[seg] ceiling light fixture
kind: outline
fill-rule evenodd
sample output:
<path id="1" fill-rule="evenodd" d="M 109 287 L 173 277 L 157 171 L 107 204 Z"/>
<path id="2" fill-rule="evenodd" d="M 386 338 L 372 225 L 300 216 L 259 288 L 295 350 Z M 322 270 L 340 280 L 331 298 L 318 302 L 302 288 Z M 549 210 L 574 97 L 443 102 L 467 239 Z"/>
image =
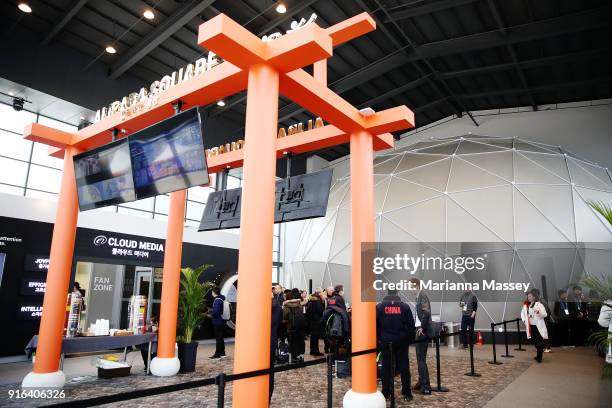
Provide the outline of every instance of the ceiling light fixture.
<path id="1" fill-rule="evenodd" d="M 146 19 L 150 20 L 154 19 L 155 15 L 154 14 L 150 9 L 146 9 L 143 14 L 143 15 Z"/>
<path id="2" fill-rule="evenodd" d="M 114 54 L 116 53 L 116 49 L 111 45 L 108 45 L 105 49 L 106 52 L 110 54 Z"/>
<path id="3" fill-rule="evenodd" d="M 18 5 L 19 10 L 20 10 L 25 13 L 30 13 L 32 12 L 32 8 L 30 7 L 28 3 L 24 2 L 20 2 Z"/>
<path id="4" fill-rule="evenodd" d="M 226 105 L 224 101 L 225 100 L 219 100 L 217 103 L 218 106 L 223 107 Z"/>
<path id="5" fill-rule="evenodd" d="M 282 14 L 286 13 L 287 9 L 285 5 L 281 2 L 279 2 L 276 7 L 276 11 L 281 14 Z"/>
<path id="6" fill-rule="evenodd" d="M 14 93 L 13 92 L 9 92 L 8 95 L 10 96 L 14 96 Z"/>

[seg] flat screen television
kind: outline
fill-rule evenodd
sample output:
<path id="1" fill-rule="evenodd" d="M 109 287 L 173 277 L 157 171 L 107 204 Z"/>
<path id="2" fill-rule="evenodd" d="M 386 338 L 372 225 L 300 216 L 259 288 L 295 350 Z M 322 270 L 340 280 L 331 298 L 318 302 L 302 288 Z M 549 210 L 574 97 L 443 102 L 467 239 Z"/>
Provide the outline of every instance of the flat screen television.
<path id="1" fill-rule="evenodd" d="M 331 169 L 317 172 L 289 177 L 289 184 L 286 179 L 276 180 L 275 203 L 275 223 L 322 217 L 326 215 L 332 176 Z M 198 231 L 204 231 L 237 228 L 240 226 L 242 188 L 236 188 L 223 191 L 215 191 L 209 195 Z"/>
<path id="2" fill-rule="evenodd" d="M 140 199 L 200 185 L 209 185 L 209 178 L 202 137 L 202 125 L 198 108 L 192 108 L 161 122 L 144 129 L 129 136 L 129 147 L 132 164 L 133 181 L 137 199 Z"/>
<path id="3" fill-rule="evenodd" d="M 82 211 L 136 200 L 133 182 L 129 147 L 127 139 L 122 139 L 75 156 L 73 157 L 79 206 Z"/>
<path id="4" fill-rule="evenodd" d="M 124 138 L 78 155 L 74 156 L 74 164 L 80 211 L 128 202 L 195 186 L 209 184 L 209 179 L 202 138 L 202 123 L 197 106 Z"/>

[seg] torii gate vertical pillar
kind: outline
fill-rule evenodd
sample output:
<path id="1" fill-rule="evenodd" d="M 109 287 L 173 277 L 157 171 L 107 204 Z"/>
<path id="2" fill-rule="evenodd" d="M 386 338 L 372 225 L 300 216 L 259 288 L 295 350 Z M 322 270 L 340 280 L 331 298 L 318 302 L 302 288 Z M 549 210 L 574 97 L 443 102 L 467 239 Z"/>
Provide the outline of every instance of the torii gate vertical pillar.
<path id="1" fill-rule="evenodd" d="M 170 193 L 170 204 L 165 245 L 163 269 L 163 274 L 160 315 L 159 319 L 158 350 L 157 355 L 151 362 L 150 367 L 151 373 L 157 376 L 171 376 L 177 374 L 180 368 L 180 362 L 175 355 L 176 329 L 178 312 L 183 235 L 185 210 L 187 190 L 181 190 Z"/>
<path id="2" fill-rule="evenodd" d="M 351 277 L 352 293 L 352 351 L 358 351 L 371 349 L 376 347 L 376 313 L 375 304 L 370 302 L 362 302 L 361 278 L 362 268 L 361 243 L 375 241 L 374 209 L 373 156 L 373 137 L 368 131 L 356 131 L 350 135 L 351 202 L 352 206 L 351 223 L 352 269 Z M 352 389 L 345 394 L 342 405 L 346 408 L 384 408 L 386 404 L 385 398 L 377 389 L 376 366 L 376 358 L 375 353 L 352 357 Z"/>
<path id="3" fill-rule="evenodd" d="M 234 373 L 270 368 L 270 348 L 272 263 L 276 162 L 276 131 L 278 116 L 279 74 L 274 68 L 264 64 L 257 64 L 249 69 L 248 80 L 244 154 L 238 274 L 237 311 L 234 362 Z M 233 389 L 233 406 L 239 408 L 268 407 L 269 379 L 266 375 L 252 378 L 235 381 Z"/>
<path id="4" fill-rule="evenodd" d="M 78 213 L 78 202 L 73 161 L 73 156 L 80 152 L 75 147 L 67 147 L 65 151 L 61 184 L 52 239 L 49 268 L 47 273 L 46 288 L 43 304 L 43 310 L 40 325 L 36 360 L 32 371 L 22 380 L 22 388 L 62 388 L 65 383 L 65 376 L 59 366 L 65 317 L 67 295 L 69 291 L 69 285 L 77 227 Z"/>

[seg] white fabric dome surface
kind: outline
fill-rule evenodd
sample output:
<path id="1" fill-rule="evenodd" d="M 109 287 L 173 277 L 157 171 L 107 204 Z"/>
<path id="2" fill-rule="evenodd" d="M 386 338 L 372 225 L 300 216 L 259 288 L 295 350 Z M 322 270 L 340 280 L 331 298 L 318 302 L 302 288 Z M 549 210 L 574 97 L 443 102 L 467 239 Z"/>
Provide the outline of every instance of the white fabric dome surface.
<path id="1" fill-rule="evenodd" d="M 611 257 L 612 230 L 605 220 L 588 205 L 589 200 L 612 203 L 612 178 L 609 170 L 558 147 L 516 138 L 468 135 L 419 142 L 408 147 L 376 156 L 374 166 L 376 240 L 382 242 L 506 242 L 515 262 L 524 270 L 533 287 L 542 287 L 536 271 L 530 273 L 529 261 L 517 255 L 514 243 L 526 242 L 563 243 L 573 249 L 591 242 L 593 248 L 588 257 L 570 250 L 588 273 L 611 273 L 602 269 L 601 257 Z M 350 300 L 350 272 L 351 256 L 350 223 L 351 199 L 349 174 L 338 174 L 335 170 L 326 217 L 306 221 L 301 232 L 298 248 L 292 261 L 292 280 L 296 286 L 306 287 L 309 279 L 313 279 L 313 287 L 346 284 L 345 292 Z M 476 327 L 488 328 L 490 322 L 518 317 L 518 306 L 504 301 L 483 305 Z M 573 267 L 558 272 L 556 282 L 547 282 L 549 300 L 555 300 L 557 290 L 577 281 L 572 274 Z M 459 312 L 454 300 L 433 305 L 434 312 L 444 321 L 458 320 Z"/>

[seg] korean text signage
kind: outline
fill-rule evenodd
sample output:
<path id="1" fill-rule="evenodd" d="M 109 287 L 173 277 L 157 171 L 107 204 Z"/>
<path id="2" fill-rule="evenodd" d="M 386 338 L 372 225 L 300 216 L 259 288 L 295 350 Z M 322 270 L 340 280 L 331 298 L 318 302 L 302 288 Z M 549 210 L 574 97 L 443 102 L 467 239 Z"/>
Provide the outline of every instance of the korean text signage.
<path id="1" fill-rule="evenodd" d="M 151 238 L 146 238 L 130 235 L 111 232 L 105 232 L 90 230 L 79 230 L 76 242 L 75 253 L 80 257 L 84 257 L 108 259 L 113 259 L 120 263 L 142 265 L 161 265 L 163 262 L 164 248 L 164 241 L 159 239 Z"/>
<path id="2" fill-rule="evenodd" d="M 20 294 L 28 296 L 41 296 L 45 294 L 46 288 L 46 275 L 34 274 L 28 274 L 21 279 Z"/>
<path id="3" fill-rule="evenodd" d="M 49 267 L 49 255 L 35 255 L 27 254 L 25 257 L 24 270 L 28 271 L 37 272 L 47 272 Z"/>
<path id="4" fill-rule="evenodd" d="M 42 300 L 38 301 L 28 301 L 19 303 L 17 309 L 17 320 L 37 320 L 41 318 L 43 306 L 42 308 Z"/>

